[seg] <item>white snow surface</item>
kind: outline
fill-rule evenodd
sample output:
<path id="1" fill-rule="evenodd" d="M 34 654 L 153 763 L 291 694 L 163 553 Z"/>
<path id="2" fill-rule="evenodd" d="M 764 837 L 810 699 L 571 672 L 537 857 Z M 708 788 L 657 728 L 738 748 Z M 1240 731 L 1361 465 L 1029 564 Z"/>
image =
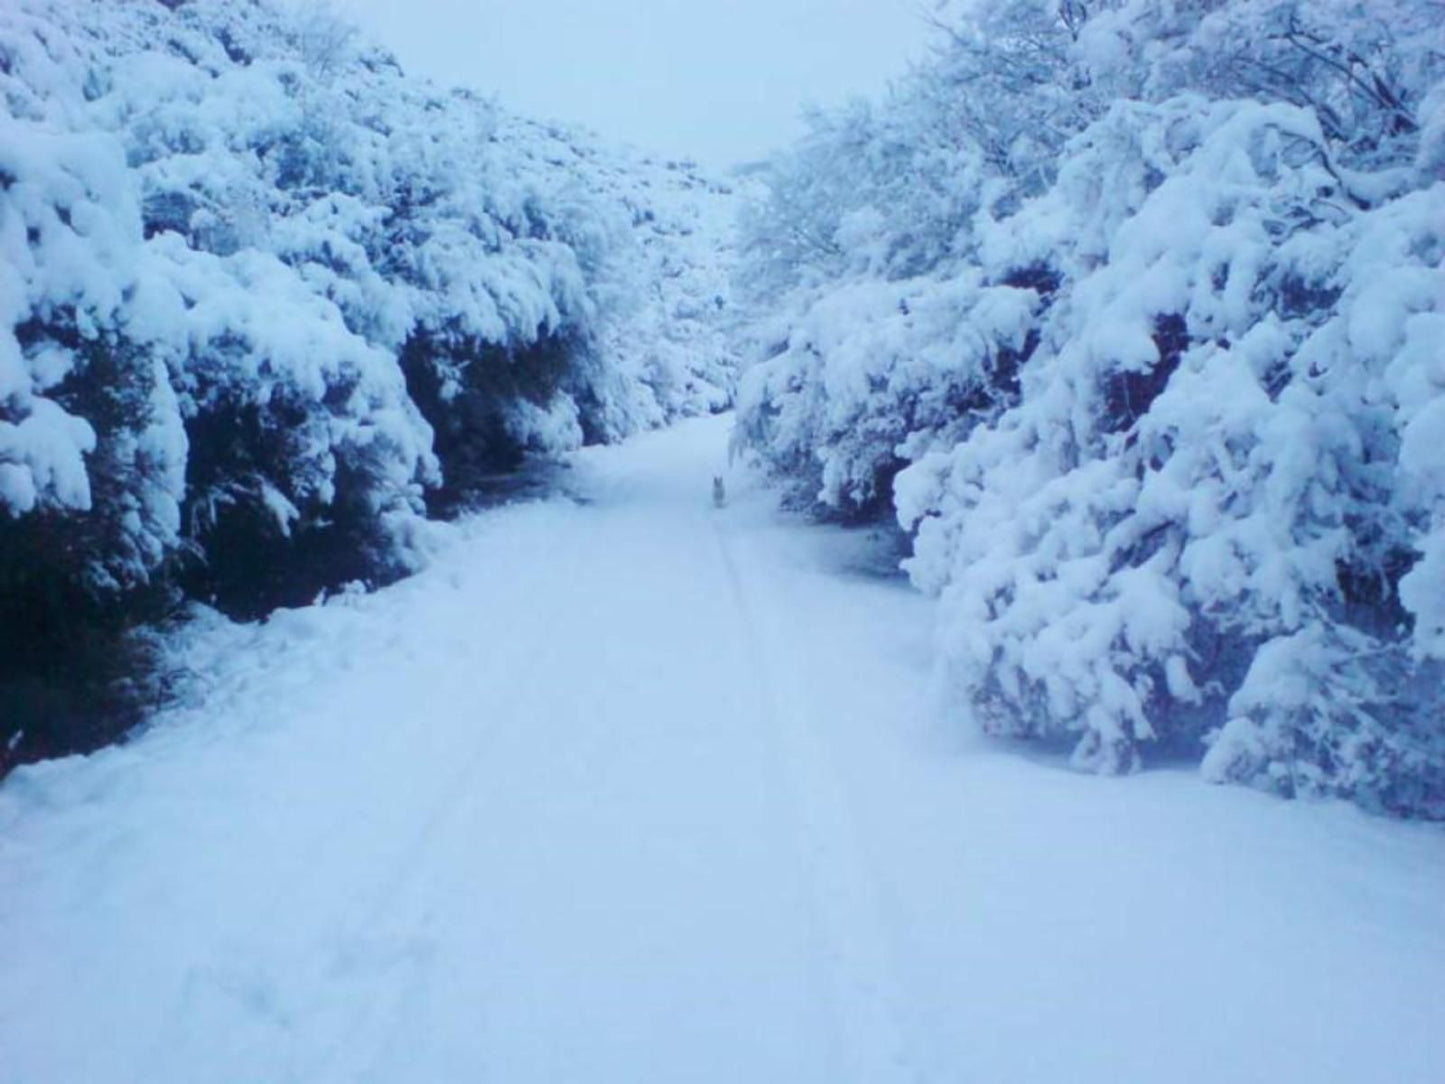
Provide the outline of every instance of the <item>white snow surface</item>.
<path id="1" fill-rule="evenodd" d="M 493 509 L 443 533 L 430 569 L 376 595 L 348 594 L 250 626 L 204 623 L 178 649 L 199 675 L 196 696 L 125 747 L 18 770 L 0 789 L 0 1079 L 4 1084 L 407 1081 L 1048 1082 L 1431 1082 L 1445 1079 L 1439 992 L 1445 983 L 1445 837 L 1437 827 L 1373 818 L 1343 804 L 1286 802 L 1172 770 L 1096 779 L 991 744 L 950 742 L 929 720 L 930 601 L 868 570 L 860 537 L 789 521 L 742 471 L 729 472 L 730 504 L 712 509 L 710 476 L 724 468 L 727 421 L 715 417 L 575 457 L 565 498 Z"/>

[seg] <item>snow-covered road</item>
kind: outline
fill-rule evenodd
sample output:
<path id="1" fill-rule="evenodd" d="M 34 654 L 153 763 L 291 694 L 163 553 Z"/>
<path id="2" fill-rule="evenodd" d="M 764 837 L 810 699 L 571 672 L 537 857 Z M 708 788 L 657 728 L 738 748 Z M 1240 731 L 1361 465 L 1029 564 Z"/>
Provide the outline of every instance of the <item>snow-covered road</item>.
<path id="1" fill-rule="evenodd" d="M 928 721 L 929 604 L 901 583 L 866 574 L 856 538 L 787 521 L 740 475 L 728 508 L 710 507 L 709 478 L 725 461 L 726 422 L 713 419 L 578 457 L 569 486 L 580 498 L 493 509 L 453 532 L 429 571 L 386 591 L 280 615 L 263 627 L 207 630 L 188 649 L 209 688 L 204 705 L 173 713 L 132 746 L 18 772 L 0 788 L 0 1081 L 4 1084 L 203 1084 L 207 1082 L 829 1082 L 1420 1082 L 1445 1080 L 1445 834 L 1332 806 L 1292 805 L 1170 771 L 1106 781 L 956 738 Z"/>

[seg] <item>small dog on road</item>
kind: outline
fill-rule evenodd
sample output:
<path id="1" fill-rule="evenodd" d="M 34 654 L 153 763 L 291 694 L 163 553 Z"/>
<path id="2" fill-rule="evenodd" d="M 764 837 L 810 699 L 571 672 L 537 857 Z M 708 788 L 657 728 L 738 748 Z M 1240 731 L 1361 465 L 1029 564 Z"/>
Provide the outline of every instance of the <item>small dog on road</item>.
<path id="1" fill-rule="evenodd" d="M 716 508 L 723 508 L 726 502 L 726 496 L 724 484 L 722 476 L 713 476 L 713 503 Z"/>

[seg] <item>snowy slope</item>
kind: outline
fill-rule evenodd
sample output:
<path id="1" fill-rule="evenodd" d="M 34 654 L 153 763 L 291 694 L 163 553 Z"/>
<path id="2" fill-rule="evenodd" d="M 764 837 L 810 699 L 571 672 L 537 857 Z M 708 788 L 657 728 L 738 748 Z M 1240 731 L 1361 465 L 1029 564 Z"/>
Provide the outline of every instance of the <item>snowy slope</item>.
<path id="1" fill-rule="evenodd" d="M 123 749 L 21 769 L 0 787 L 0 1080 L 7 1084 L 247 1081 L 618 1081 L 1359 1082 L 1426 1084 L 1445 1078 L 1438 994 L 1445 981 L 1445 839 L 1437 828 L 1373 819 L 1345 806 L 1282 802 L 1163 771 L 1110 780 L 1082 777 L 987 746 L 953 747 L 925 720 L 928 600 L 868 574 L 856 540 L 782 520 L 742 476 L 726 510 L 710 508 L 708 478 L 724 460 L 725 423 L 714 418 L 577 458 L 568 499 L 496 509 L 451 530 L 430 570 L 375 595 L 348 595 L 253 626 L 213 626 L 188 642 L 199 698 Z"/>

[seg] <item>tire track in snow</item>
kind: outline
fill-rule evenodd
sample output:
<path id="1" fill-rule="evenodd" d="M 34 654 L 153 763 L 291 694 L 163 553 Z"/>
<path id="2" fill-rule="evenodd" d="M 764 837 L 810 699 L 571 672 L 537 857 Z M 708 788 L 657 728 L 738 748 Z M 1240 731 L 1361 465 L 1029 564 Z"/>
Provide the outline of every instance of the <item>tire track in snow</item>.
<path id="1" fill-rule="evenodd" d="M 883 919 L 876 882 L 862 859 L 842 785 L 827 749 L 814 731 L 805 691 L 779 676 L 779 667 L 769 660 L 787 657 L 785 638 L 760 623 L 749 591 L 721 526 L 714 521 L 713 533 L 729 589 L 744 632 L 746 658 L 757 692 L 758 710 L 773 735 L 794 809 L 805 878 L 821 928 L 839 1084 L 922 1084 L 930 1077 L 916 1057 L 918 1048 L 910 1039 L 894 950 Z"/>
<path id="2" fill-rule="evenodd" d="M 550 592 L 552 603 L 534 623 L 519 649 L 506 653 L 507 664 L 493 667 L 491 673 L 500 677 L 504 695 L 486 707 L 490 715 L 439 794 L 361 913 L 334 942 L 344 954 L 350 947 L 378 943 L 378 931 L 393 919 L 408 892 L 423 900 L 442 898 L 442 894 L 421 889 L 461 878 L 463 872 L 452 863 L 436 860 L 444 839 L 466 825 L 464 814 L 484 796 L 482 771 L 495 742 L 496 728 L 522 718 L 518 711 L 535 681 L 555 660 L 555 630 L 566 615 L 568 601 L 574 597 L 584 562 L 566 559 L 565 585 Z M 406 979 L 362 1004 L 340 1036 L 328 1047 L 306 1079 L 379 1080 L 378 1067 L 394 1048 L 400 1031 L 415 1015 L 410 1006 L 426 994 L 424 950 L 420 959 L 407 952 Z M 424 927 L 431 916 L 425 906 L 406 921 L 412 936 L 383 938 L 380 943 L 425 945 L 417 926 Z M 555 535 L 545 532 L 548 544 L 535 567 L 557 569 Z M 347 1053 L 345 1072 L 334 1071 Z"/>
<path id="3" fill-rule="evenodd" d="M 381 932 L 405 891 L 430 871 L 433 878 L 455 872 L 427 859 L 436 852 L 438 836 L 456 821 L 485 762 L 497 723 L 511 719 L 523 691 L 550 659 L 547 648 L 557 622 L 564 617 L 570 588 L 551 594 L 526 591 L 527 596 L 550 597 L 553 603 L 528 621 L 506 650 L 489 657 L 484 668 L 446 682 L 451 696 L 490 686 L 504 694 L 484 706 L 487 716 L 448 757 L 420 739 L 440 718 L 414 711 L 408 724 L 389 727 L 379 745 L 371 736 L 372 756 L 415 767 L 458 765 L 434 791 L 436 799 L 416 804 L 410 826 L 386 849 L 385 872 L 378 879 L 367 876 L 373 868 L 330 857 L 347 849 L 336 845 L 356 832 L 357 812 L 350 804 L 294 853 L 263 906 L 248 915 L 246 925 L 192 967 L 160 1029 L 130 1076 L 136 1082 L 155 1080 L 152 1067 L 163 1049 L 205 1042 L 190 1021 L 216 1001 L 240 1007 L 257 1029 L 293 1035 L 309 1031 L 311 1041 L 290 1051 L 283 1079 L 316 1084 L 325 1080 L 370 1080 L 364 1066 L 382 1054 L 406 1016 L 406 1004 L 423 995 L 430 961 L 424 915 L 413 917 L 401 932 Z M 266 972 L 251 960 L 274 954 L 252 950 L 272 946 L 275 932 L 298 925 L 310 936 L 295 970 L 283 976 Z M 569 586 L 576 581 L 577 561 L 556 561 L 558 533 L 545 523 L 531 527 L 531 534 L 543 540 L 528 565 L 552 583 L 561 575 Z M 348 900 L 344 916 L 327 913 L 337 877 L 350 878 L 359 891 Z M 343 988 L 377 986 L 377 992 L 342 997 Z M 370 800 L 384 803 L 407 791 L 403 787 Z M 317 989 L 330 991 L 327 1005 L 316 1005 Z M 347 1007 L 339 1023 L 331 1004 Z"/>

